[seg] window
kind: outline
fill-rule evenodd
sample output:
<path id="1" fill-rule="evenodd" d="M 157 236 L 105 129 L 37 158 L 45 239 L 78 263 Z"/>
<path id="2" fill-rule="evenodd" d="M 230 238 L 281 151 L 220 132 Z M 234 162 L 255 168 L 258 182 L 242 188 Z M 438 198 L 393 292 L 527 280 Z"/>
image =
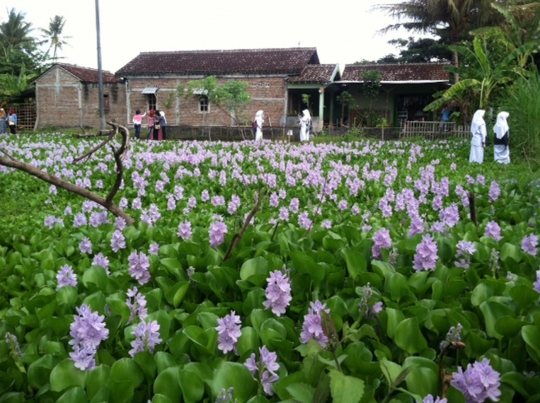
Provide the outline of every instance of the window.
<path id="1" fill-rule="evenodd" d="M 209 104 L 208 97 L 204 95 L 201 95 L 199 98 L 199 112 L 202 113 L 208 113 L 209 111 Z"/>
<path id="2" fill-rule="evenodd" d="M 110 107 L 109 96 L 108 94 L 103 94 L 103 103 L 105 111 L 109 111 Z"/>
<path id="3" fill-rule="evenodd" d="M 148 109 L 146 110 L 156 110 L 157 103 L 156 96 L 155 94 L 146 94 L 147 99 Z"/>

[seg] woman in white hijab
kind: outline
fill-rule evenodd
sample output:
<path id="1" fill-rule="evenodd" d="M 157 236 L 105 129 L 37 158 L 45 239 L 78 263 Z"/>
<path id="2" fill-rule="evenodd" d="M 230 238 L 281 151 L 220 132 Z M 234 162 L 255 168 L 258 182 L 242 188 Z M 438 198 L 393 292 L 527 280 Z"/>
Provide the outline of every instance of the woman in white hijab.
<path id="1" fill-rule="evenodd" d="M 498 113 L 496 123 L 493 129 L 495 133 L 494 146 L 494 158 L 496 162 L 504 164 L 510 164 L 509 147 L 509 126 L 507 122 L 507 118 L 509 117 L 509 112 L 503 112 Z"/>
<path id="2" fill-rule="evenodd" d="M 264 121 L 263 117 L 264 113 L 262 109 L 256 112 L 255 119 L 254 119 L 257 125 L 257 127 L 255 135 L 255 141 L 261 141 L 263 140 L 263 136 L 262 129 Z"/>
<path id="3" fill-rule="evenodd" d="M 471 125 L 471 131 L 472 135 L 470 156 L 469 163 L 476 162 L 482 165 L 484 157 L 484 151 L 487 133 L 486 129 L 486 125 L 484 120 L 485 110 L 480 109 L 476 111 L 473 117 Z"/>
<path id="4" fill-rule="evenodd" d="M 300 131 L 300 141 L 309 141 L 309 133 L 311 126 L 311 118 L 310 113 L 308 109 L 302 110 L 303 114 L 303 115 L 300 119 L 301 128 Z"/>

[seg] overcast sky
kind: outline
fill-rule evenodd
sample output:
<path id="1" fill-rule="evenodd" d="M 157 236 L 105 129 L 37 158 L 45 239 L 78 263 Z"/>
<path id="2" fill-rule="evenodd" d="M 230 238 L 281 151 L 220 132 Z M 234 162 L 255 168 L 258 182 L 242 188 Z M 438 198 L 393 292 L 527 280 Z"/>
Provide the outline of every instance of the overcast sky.
<path id="1" fill-rule="evenodd" d="M 390 53 L 397 53 L 397 49 L 386 42 L 391 39 L 408 37 L 407 32 L 394 32 L 382 37 L 376 31 L 396 21 L 377 11 L 370 11 L 373 5 L 382 3 L 393 4 L 403 0 L 307 0 L 302 2 L 294 0 L 278 0 L 258 1 L 236 0 L 100 0 L 102 69 L 115 72 L 142 52 L 157 51 L 278 48 L 291 47 L 317 47 L 320 63 L 351 63 L 364 59 L 375 60 Z M 97 68 L 97 45 L 95 25 L 95 0 L 6 0 L 1 0 L 0 23 L 7 20 L 7 10 L 12 8 L 25 14 L 26 21 L 31 22 L 35 28 L 48 28 L 50 19 L 56 15 L 63 16 L 66 21 L 63 34 L 72 37 L 65 40 L 70 44 L 58 52 L 62 62 Z"/>

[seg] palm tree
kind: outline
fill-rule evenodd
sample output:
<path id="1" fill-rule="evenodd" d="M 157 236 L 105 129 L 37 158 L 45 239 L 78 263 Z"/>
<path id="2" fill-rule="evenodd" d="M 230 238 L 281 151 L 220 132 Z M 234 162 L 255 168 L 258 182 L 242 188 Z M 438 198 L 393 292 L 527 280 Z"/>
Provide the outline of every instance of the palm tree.
<path id="1" fill-rule="evenodd" d="M 25 16 L 22 12 L 16 13 L 13 8 L 8 13 L 8 20 L 0 25 L 0 43 L 6 50 L 30 51 L 35 48 L 35 39 L 30 35 L 33 28 L 31 23 L 25 21 Z"/>
<path id="2" fill-rule="evenodd" d="M 50 20 L 48 30 L 42 28 L 41 31 L 45 34 L 45 38 L 48 43 L 49 41 L 49 47 L 47 51 L 47 56 L 52 48 L 53 50 L 53 54 L 52 58 L 57 60 L 57 51 L 62 49 L 63 46 L 69 44 L 64 40 L 71 38 L 68 36 L 62 36 L 63 29 L 66 22 L 64 17 L 56 15 L 55 17 Z"/>
<path id="3" fill-rule="evenodd" d="M 382 4 L 374 8 L 385 12 L 390 16 L 405 21 L 390 25 L 380 31 L 383 33 L 400 28 L 404 28 L 409 31 L 420 33 L 427 33 L 440 36 L 442 40 L 454 45 L 464 38 L 470 29 L 483 26 L 492 15 L 490 5 L 493 0 L 406 0 L 397 4 Z M 459 66 L 458 54 L 455 50 L 452 56 L 452 65 Z M 456 72 L 453 77 L 456 82 L 460 79 Z"/>

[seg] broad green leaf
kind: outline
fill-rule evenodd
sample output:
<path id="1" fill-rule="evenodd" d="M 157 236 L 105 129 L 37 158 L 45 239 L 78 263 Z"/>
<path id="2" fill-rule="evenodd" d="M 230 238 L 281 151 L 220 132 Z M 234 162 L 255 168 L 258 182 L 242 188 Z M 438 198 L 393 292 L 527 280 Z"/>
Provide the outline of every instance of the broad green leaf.
<path id="1" fill-rule="evenodd" d="M 427 342 L 420 330 L 417 318 L 408 318 L 399 323 L 395 331 L 394 340 L 397 346 L 401 348 L 411 355 L 418 353 L 427 348 Z"/>
<path id="2" fill-rule="evenodd" d="M 132 383 L 135 388 L 140 386 L 144 379 L 144 375 L 141 369 L 137 363 L 133 359 L 129 358 L 121 358 L 115 362 L 112 366 L 110 370 L 110 379 L 115 382 L 119 383 L 128 382 Z"/>
<path id="3" fill-rule="evenodd" d="M 50 382 L 51 390 L 59 392 L 73 386 L 79 386 L 84 387 L 87 373 L 75 367 L 72 359 L 66 359 L 54 367 L 50 375 Z"/>
<path id="4" fill-rule="evenodd" d="M 88 396 L 91 400 L 96 395 L 103 386 L 107 384 L 110 376 L 110 367 L 105 365 L 100 365 L 95 368 L 87 374 L 86 381 L 86 388 Z"/>
<path id="5" fill-rule="evenodd" d="M 347 376 L 336 370 L 330 370 L 330 382 L 331 394 L 333 399 L 333 403 L 359 403 L 364 393 L 364 381 L 355 377 Z"/>
<path id="6" fill-rule="evenodd" d="M 193 372 L 184 370 L 180 370 L 179 375 L 179 382 L 182 392 L 183 398 L 185 403 L 193 403 L 201 401 L 204 395 L 204 384 L 202 380 Z"/>
<path id="7" fill-rule="evenodd" d="M 287 390 L 294 399 L 302 403 L 312 403 L 314 396 L 315 388 L 305 383 L 294 383 L 286 387 Z"/>
<path id="8" fill-rule="evenodd" d="M 512 309 L 506 305 L 496 301 L 489 300 L 482 303 L 479 307 L 484 317 L 486 332 L 490 338 L 491 337 L 501 339 L 503 336 L 495 330 L 495 323 L 501 318 L 505 316 L 513 316 L 515 315 Z"/>
<path id="9" fill-rule="evenodd" d="M 87 403 L 88 399 L 84 391 L 81 387 L 74 387 L 65 392 L 58 400 L 55 401 L 58 403 Z"/>
<path id="10" fill-rule="evenodd" d="M 360 273 L 366 272 L 367 267 L 367 263 L 363 256 L 359 253 L 352 249 L 348 248 L 343 248 L 341 253 L 343 254 L 347 267 L 348 272 L 350 277 L 354 280 L 357 278 Z"/>
<path id="11" fill-rule="evenodd" d="M 159 373 L 154 383 L 154 393 L 163 395 L 169 398 L 173 402 L 179 402 L 182 395 L 182 391 L 179 382 L 179 376 L 180 366 L 168 368 Z"/>
<path id="12" fill-rule="evenodd" d="M 227 362 L 222 362 L 216 369 L 214 373 L 214 377 L 211 384 L 214 397 L 218 396 L 222 389 L 228 390 L 230 387 L 234 387 L 234 398 L 238 399 L 238 403 L 243 403 L 248 401 L 255 393 L 257 388 L 257 384 L 249 371 L 245 365 L 239 363 Z"/>
<path id="13" fill-rule="evenodd" d="M 540 326 L 526 325 L 521 330 L 521 334 L 525 342 L 532 350 L 536 354 L 536 358 L 533 354 L 533 358 L 538 362 L 540 362 Z"/>

